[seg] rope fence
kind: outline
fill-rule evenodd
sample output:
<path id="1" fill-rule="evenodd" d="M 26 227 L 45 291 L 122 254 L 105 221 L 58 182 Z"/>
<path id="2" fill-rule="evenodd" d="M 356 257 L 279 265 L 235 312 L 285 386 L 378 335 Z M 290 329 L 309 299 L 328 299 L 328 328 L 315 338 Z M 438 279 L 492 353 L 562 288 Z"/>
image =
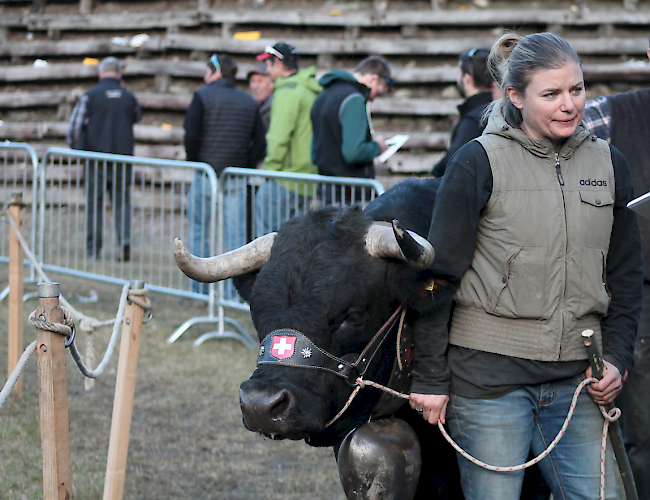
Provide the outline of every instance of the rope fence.
<path id="1" fill-rule="evenodd" d="M 34 351 L 38 354 L 39 402 L 40 413 L 41 447 L 44 498 L 71 498 L 72 485 L 70 463 L 68 411 L 65 372 L 65 349 L 69 348 L 78 370 L 90 381 L 102 375 L 114 352 L 118 336 L 123 333 L 117 373 L 116 387 L 104 489 L 104 499 L 117 500 L 122 498 L 138 361 L 141 327 L 152 318 L 152 310 L 143 281 L 133 280 L 123 286 L 116 318 L 101 322 L 78 311 L 60 294 L 59 284 L 50 281 L 20 231 L 20 216 L 5 217 L 10 207 L 0 210 L 0 215 L 11 222 L 12 250 L 20 249 L 31 263 L 42 282 L 37 285 L 39 307 L 29 315 L 29 321 L 36 331 L 36 339 L 27 347 L 14 365 L 10 356 L 9 368 L 11 372 L 0 394 L 0 410 L 18 383 L 22 395 L 20 376 Z M 113 331 L 101 363 L 94 369 L 88 366 L 94 363 L 93 329 L 113 324 Z M 86 334 L 88 359 L 84 361 L 75 343 L 76 330 L 75 321 Z M 10 258 L 10 278 L 22 280 L 21 273 L 25 261 L 20 253 L 18 257 Z M 22 316 L 22 288 L 19 301 L 14 291 L 9 290 L 14 296 L 13 313 Z M 14 338 L 11 324 L 9 340 L 22 348 L 22 321 L 18 333 Z M 93 386 L 86 383 L 87 391 Z M 12 200 L 14 208 L 19 203 Z"/>

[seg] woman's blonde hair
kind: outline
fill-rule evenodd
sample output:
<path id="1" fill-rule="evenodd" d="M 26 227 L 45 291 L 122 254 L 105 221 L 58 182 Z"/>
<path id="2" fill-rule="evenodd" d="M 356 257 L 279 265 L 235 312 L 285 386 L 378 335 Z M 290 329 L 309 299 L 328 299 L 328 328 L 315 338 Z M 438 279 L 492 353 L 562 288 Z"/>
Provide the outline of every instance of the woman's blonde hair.
<path id="1" fill-rule="evenodd" d="M 540 70 L 557 69 L 562 67 L 569 62 L 574 62 L 580 66 L 579 57 L 566 40 L 555 34 L 546 32 L 532 34 L 522 37 L 514 33 L 507 33 L 501 36 L 493 46 L 488 57 L 488 65 L 495 80 L 499 85 L 504 94 L 501 107 L 505 117 L 512 125 L 519 126 L 522 121 L 521 111 L 513 105 L 507 94 L 507 88 L 512 87 L 519 93 L 524 94 L 535 72 Z"/>

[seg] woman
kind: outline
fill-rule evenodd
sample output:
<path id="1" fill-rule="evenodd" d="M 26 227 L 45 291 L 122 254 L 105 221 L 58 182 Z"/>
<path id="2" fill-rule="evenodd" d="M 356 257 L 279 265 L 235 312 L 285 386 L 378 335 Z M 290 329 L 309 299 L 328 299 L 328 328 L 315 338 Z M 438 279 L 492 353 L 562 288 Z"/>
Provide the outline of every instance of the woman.
<path id="1" fill-rule="evenodd" d="M 450 434 L 462 448 L 481 461 L 498 466 L 524 464 L 531 450 L 536 456 L 545 449 L 563 425 L 576 385 L 591 374 L 580 333 L 593 328 L 602 347 L 607 371 L 605 377 L 581 396 L 567 432 L 552 453 L 538 464 L 556 499 L 566 498 L 592 500 L 599 497 L 600 442 L 603 420 L 597 405 L 612 402 L 621 389 L 622 375 L 630 368 L 641 303 L 642 269 L 638 220 L 626 205 L 633 197 L 629 166 L 619 151 L 589 134 L 581 122 L 585 103 L 583 75 L 578 57 L 564 39 L 548 32 L 521 37 L 514 34 L 503 35 L 491 50 L 489 67 L 498 67 L 505 98 L 494 103 L 484 135 L 463 147 L 451 161 L 438 194 L 429 238 L 437 252 L 433 269 L 457 284 L 448 335 L 447 328 L 451 306 L 420 321 L 416 331 L 416 366 L 410 403 L 431 424 L 448 421 Z M 458 456 L 465 499 L 518 499 L 524 471 L 503 473 L 488 471 Z M 607 498 L 617 498 L 611 446 L 607 458 Z"/>

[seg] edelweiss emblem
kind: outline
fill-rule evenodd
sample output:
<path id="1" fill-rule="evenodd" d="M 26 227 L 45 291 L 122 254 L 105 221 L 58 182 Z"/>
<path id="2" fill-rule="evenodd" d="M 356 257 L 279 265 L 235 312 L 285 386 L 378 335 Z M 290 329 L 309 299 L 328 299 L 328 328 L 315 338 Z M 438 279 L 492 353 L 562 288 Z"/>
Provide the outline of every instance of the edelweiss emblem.
<path id="1" fill-rule="evenodd" d="M 309 348 L 303 348 L 301 351 L 303 358 L 310 358 L 312 355 L 312 350 Z"/>
<path id="2" fill-rule="evenodd" d="M 265 348 L 262 344 L 262 347 L 261 345 L 258 353 L 258 356 L 261 357 L 263 356 L 265 351 Z"/>

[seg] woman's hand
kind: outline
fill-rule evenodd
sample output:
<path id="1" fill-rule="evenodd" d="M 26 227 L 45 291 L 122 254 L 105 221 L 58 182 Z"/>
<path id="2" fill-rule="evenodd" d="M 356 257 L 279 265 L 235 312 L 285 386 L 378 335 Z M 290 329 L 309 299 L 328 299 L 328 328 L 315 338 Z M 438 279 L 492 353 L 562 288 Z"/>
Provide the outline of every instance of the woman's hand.
<path id="1" fill-rule="evenodd" d="M 612 403 L 617 395 L 622 391 L 622 377 L 617 367 L 604 359 L 605 371 L 603 379 L 596 383 L 593 383 L 587 386 L 590 394 L 596 403 L 602 405 Z M 592 371 L 590 366 L 586 372 L 586 377 L 588 378 L 592 377 Z"/>
<path id="2" fill-rule="evenodd" d="M 411 393 L 409 397 L 409 405 L 415 410 L 421 413 L 424 419 L 431 424 L 437 425 L 438 422 L 444 424 L 445 420 L 447 404 L 449 400 L 449 396 L 445 395 L 435 395 Z"/>

